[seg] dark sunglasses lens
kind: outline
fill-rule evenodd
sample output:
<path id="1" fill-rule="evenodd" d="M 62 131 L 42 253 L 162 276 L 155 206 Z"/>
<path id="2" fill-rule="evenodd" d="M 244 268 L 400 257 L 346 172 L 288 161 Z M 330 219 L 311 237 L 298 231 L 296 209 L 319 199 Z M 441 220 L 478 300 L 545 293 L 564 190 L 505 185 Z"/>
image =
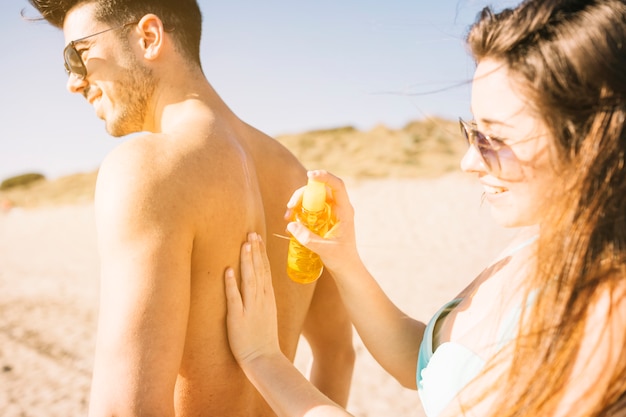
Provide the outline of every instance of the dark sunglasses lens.
<path id="1" fill-rule="evenodd" d="M 71 46 L 67 46 L 64 51 L 65 68 L 69 75 L 70 72 L 76 74 L 78 77 L 83 78 L 86 76 L 86 69 L 81 58 L 75 48 Z"/>
<path id="2" fill-rule="evenodd" d="M 497 153 L 489 139 L 483 134 L 462 120 L 460 120 L 460 127 L 463 135 L 469 146 L 474 146 L 478 152 L 487 169 L 492 172 L 499 171 L 499 167 L 500 167 Z"/>
<path id="3" fill-rule="evenodd" d="M 490 142 L 485 135 L 478 131 L 474 130 L 473 132 L 474 136 L 474 141 L 475 145 L 479 152 L 488 169 L 492 171 L 499 167 L 498 157 L 495 150 Z"/>

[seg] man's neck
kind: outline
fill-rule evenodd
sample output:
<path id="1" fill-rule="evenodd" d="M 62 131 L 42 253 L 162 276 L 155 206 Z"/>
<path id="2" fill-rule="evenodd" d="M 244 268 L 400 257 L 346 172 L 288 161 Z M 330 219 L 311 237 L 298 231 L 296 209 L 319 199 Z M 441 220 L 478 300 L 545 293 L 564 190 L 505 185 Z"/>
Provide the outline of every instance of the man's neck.
<path id="1" fill-rule="evenodd" d="M 226 105 L 201 72 L 180 74 L 175 77 L 162 77 L 153 95 L 152 104 L 148 110 L 144 130 L 156 133 L 166 133 L 173 130 L 177 130 L 182 121 L 187 120 L 195 114 L 200 114 L 200 112 L 218 114 L 222 115 L 230 111 Z"/>

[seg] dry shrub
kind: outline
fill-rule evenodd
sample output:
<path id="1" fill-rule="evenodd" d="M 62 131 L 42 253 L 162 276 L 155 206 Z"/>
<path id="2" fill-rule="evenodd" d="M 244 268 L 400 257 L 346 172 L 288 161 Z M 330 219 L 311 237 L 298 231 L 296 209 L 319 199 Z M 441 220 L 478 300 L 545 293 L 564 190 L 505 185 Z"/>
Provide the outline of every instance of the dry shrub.
<path id="1" fill-rule="evenodd" d="M 0 190 L 8 190 L 12 188 L 18 187 L 22 187 L 30 185 L 38 181 L 46 179 L 43 174 L 37 173 L 27 173 L 15 176 L 6 179 L 0 183 Z"/>
<path id="2" fill-rule="evenodd" d="M 326 169 L 342 177 L 361 178 L 396 178 L 435 177 L 449 172 L 458 170 L 461 157 L 467 146 L 461 138 L 457 122 L 436 118 L 412 122 L 401 129 L 395 130 L 380 125 L 366 132 L 350 127 L 312 131 L 299 134 L 277 136 L 277 140 L 282 143 L 296 155 L 308 169 Z M 50 181 L 41 178 L 37 179 L 32 175 L 22 179 L 21 186 L 12 186 L 5 189 L 0 188 L 0 202 L 8 206 L 35 207 L 46 205 L 73 204 L 92 201 L 94 195 L 97 172 L 67 176 Z"/>

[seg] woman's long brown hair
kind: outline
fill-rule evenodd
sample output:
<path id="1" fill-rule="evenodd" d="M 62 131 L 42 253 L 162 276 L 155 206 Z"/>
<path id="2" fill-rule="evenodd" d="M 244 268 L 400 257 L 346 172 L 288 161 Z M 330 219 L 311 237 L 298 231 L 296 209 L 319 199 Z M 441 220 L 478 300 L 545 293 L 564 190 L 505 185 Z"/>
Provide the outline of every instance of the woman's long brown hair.
<path id="1" fill-rule="evenodd" d="M 625 1 L 531 0 L 496 14 L 486 7 L 470 29 L 467 39 L 469 48 L 476 61 L 495 59 L 506 67 L 514 85 L 528 101 L 529 108 L 544 122 L 554 139 L 551 150 L 552 160 L 563 182 L 555 185 L 546 214 L 542 221 L 535 273 L 528 278 L 527 291 L 537 296 L 531 306 L 524 310 L 511 364 L 506 374 L 499 379 L 498 384 L 506 383 L 505 396 L 497 396 L 492 415 L 500 417 L 552 415 L 563 398 L 564 390 L 572 387 L 571 374 L 584 338 L 589 314 L 600 298 L 609 295 L 613 301 L 623 296 L 626 274 L 626 132 L 626 7 Z M 611 416 L 626 415 L 626 347 L 619 346 L 618 361 L 601 371 L 609 380 L 608 386 L 601 384 L 596 388 L 603 390 L 597 401 L 589 403 L 590 396 L 580 393 L 583 400 L 569 411 L 570 416 Z M 611 331 L 606 324 L 612 320 L 610 311 L 603 331 Z"/>

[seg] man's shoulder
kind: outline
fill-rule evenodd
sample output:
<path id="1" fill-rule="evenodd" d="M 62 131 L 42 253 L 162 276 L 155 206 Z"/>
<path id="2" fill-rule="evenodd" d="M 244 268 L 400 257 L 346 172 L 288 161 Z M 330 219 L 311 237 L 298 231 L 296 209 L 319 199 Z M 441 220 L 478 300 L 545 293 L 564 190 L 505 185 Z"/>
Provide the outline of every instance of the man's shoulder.
<path id="1" fill-rule="evenodd" d="M 258 168 L 236 142 L 227 140 L 219 141 L 209 137 L 205 138 L 174 137 L 170 135 L 146 134 L 127 140 L 107 155 L 100 168 L 96 188 L 96 201 L 113 199 L 119 201 L 124 198 L 131 202 L 145 201 L 162 202 L 178 206 L 185 202 L 189 205 L 200 204 L 208 197 L 215 198 L 225 198 L 234 197 L 241 192 L 243 187 L 250 186 L 249 175 Z"/>
<path id="2" fill-rule="evenodd" d="M 167 152 L 162 143 L 163 139 L 160 135 L 149 134 L 131 138 L 122 143 L 110 152 L 105 158 L 99 169 L 98 179 L 99 183 L 106 182 L 125 183 L 130 185 L 144 183 L 158 176 L 158 171 L 163 169 L 167 165 L 163 163 L 171 158 L 171 154 Z"/>
<path id="3" fill-rule="evenodd" d="M 136 207 L 141 204 L 156 206 L 163 203 L 180 201 L 190 184 L 189 180 L 183 177 L 182 168 L 185 164 L 179 160 L 174 149 L 162 135 L 147 134 L 130 139 L 121 144 L 107 155 L 99 169 L 96 187 L 96 204 L 115 204 L 119 206 L 126 205 L 132 207 Z"/>

